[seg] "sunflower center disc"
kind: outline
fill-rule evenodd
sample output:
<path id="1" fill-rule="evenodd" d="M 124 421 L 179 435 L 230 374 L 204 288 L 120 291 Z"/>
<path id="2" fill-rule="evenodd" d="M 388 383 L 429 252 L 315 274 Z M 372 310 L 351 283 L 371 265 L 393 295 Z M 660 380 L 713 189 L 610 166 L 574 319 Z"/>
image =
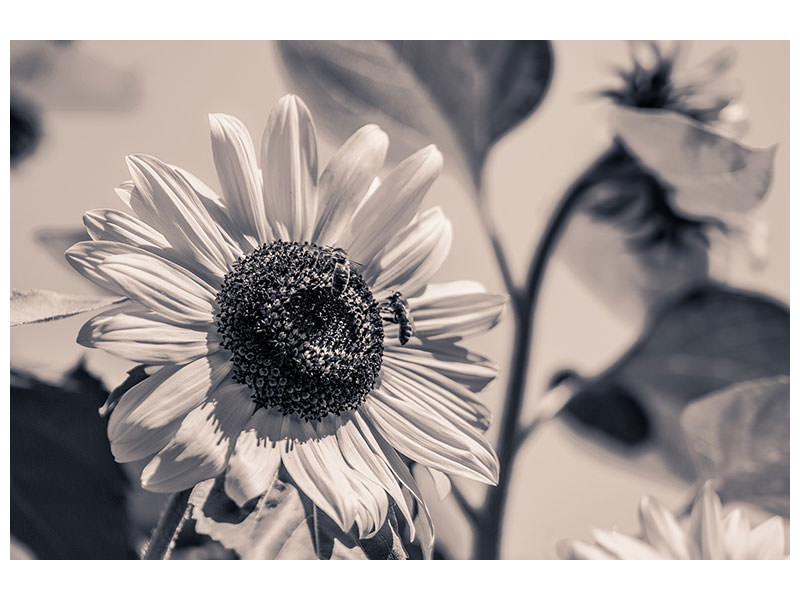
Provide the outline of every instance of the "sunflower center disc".
<path id="1" fill-rule="evenodd" d="M 253 400 L 258 407 L 275 408 L 284 414 L 295 414 L 311 422 L 355 408 L 361 404 L 374 385 L 382 363 L 383 343 L 383 326 L 378 306 L 369 288 L 342 251 L 306 243 L 276 241 L 265 245 L 238 260 L 225 278 L 217 298 L 216 324 L 224 347 L 233 354 L 233 380 L 251 387 Z"/>

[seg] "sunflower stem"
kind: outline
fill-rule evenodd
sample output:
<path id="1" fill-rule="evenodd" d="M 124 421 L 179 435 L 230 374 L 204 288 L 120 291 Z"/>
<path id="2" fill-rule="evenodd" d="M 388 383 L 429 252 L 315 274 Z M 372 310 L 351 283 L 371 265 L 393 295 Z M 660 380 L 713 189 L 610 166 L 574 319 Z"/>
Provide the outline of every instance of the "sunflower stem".
<path id="1" fill-rule="evenodd" d="M 487 233 L 492 241 L 500 269 L 510 293 L 515 321 L 514 339 L 508 383 L 499 434 L 497 451 L 500 468 L 498 484 L 488 489 L 483 505 L 479 511 L 475 529 L 473 555 L 479 559 L 499 559 L 502 524 L 514 460 L 520 445 L 520 419 L 531 353 L 534 320 L 541 287 L 549 261 L 573 212 L 585 190 L 595 183 L 598 171 L 602 171 L 603 166 L 616 160 L 619 148 L 615 145 L 600 156 L 573 184 L 564 195 L 552 215 L 536 248 L 523 289 L 517 290 L 513 285 L 505 258 L 493 223 L 485 220 L 489 212 L 483 199 L 478 203 Z"/>
<path id="2" fill-rule="evenodd" d="M 466 498 L 458 487 L 452 483 L 451 490 L 454 499 L 462 511 L 469 522 L 473 526 L 477 523 L 479 515 L 475 508 Z"/>
<path id="3" fill-rule="evenodd" d="M 142 556 L 142 560 L 168 560 L 178 535 L 186 518 L 188 511 L 188 502 L 192 489 L 190 488 L 173 495 L 169 500 L 161 516 L 153 534 Z"/>

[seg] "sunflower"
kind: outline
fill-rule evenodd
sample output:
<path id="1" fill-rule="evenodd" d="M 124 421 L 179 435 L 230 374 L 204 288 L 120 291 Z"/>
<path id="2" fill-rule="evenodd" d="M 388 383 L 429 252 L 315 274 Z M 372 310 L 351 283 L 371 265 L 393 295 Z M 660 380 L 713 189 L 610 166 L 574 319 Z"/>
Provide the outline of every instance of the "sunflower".
<path id="1" fill-rule="evenodd" d="M 616 68 L 622 83 L 617 87 L 604 90 L 600 93 L 621 105 L 642 109 L 660 109 L 678 113 L 696 122 L 721 129 L 734 136 L 741 135 L 747 129 L 746 110 L 738 100 L 740 93 L 740 86 L 735 80 L 725 76 L 735 61 L 735 51 L 730 47 L 724 47 L 701 62 L 690 67 L 686 65 L 688 44 L 684 42 L 675 42 L 670 46 L 663 42 L 647 41 L 633 41 L 629 43 L 631 63 L 630 69 Z"/>
<path id="2" fill-rule="evenodd" d="M 149 459 L 141 475 L 143 488 L 157 492 L 179 492 L 207 479 L 223 476 L 225 492 L 240 506 L 265 492 L 281 466 L 306 496 L 347 532 L 355 525 L 361 537 L 373 535 L 385 521 L 391 497 L 412 529 L 412 497 L 422 505 L 426 529 L 431 522 L 407 462 L 494 485 L 498 476 L 498 458 L 483 436 L 490 414 L 475 396 L 497 373 L 492 362 L 461 347 L 460 337 L 490 329 L 498 320 L 506 300 L 473 282 L 427 284 L 449 253 L 451 225 L 438 206 L 418 213 L 423 196 L 441 171 L 442 155 L 431 145 L 398 164 L 381 183 L 376 177 L 386 155 L 389 137 L 375 125 L 364 126 L 345 142 L 318 177 L 316 134 L 310 113 L 299 97 L 285 96 L 272 110 L 263 136 L 259 160 L 247 129 L 234 116 L 210 114 L 212 151 L 222 193 L 221 197 L 190 173 L 147 155 L 127 157 L 131 179 L 116 190 L 132 213 L 109 209 L 88 211 L 84 220 L 92 241 L 78 243 L 67 251 L 67 259 L 82 276 L 129 300 L 89 320 L 80 331 L 77 342 L 150 366 L 153 374 L 127 391 L 109 417 L 108 432 L 114 457 L 123 462 Z"/>
<path id="3" fill-rule="evenodd" d="M 710 482 L 706 482 L 701 495 L 693 507 L 688 528 L 682 526 L 674 515 L 653 497 L 643 497 L 640 506 L 641 537 L 633 537 L 613 531 L 595 530 L 595 545 L 579 541 L 569 541 L 560 545 L 559 552 L 562 558 L 575 559 L 784 559 L 789 557 L 786 546 L 787 533 L 786 522 L 779 516 L 771 517 L 752 529 L 749 518 L 741 508 L 731 510 L 724 516 L 721 502 Z"/>

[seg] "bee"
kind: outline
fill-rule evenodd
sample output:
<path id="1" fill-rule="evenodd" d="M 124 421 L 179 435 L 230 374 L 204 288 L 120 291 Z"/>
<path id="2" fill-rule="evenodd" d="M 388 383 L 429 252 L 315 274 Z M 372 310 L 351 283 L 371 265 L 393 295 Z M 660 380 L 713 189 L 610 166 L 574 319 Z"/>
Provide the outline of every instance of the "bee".
<path id="1" fill-rule="evenodd" d="M 334 269 L 331 278 L 331 288 L 335 295 L 342 295 L 346 290 L 350 280 L 352 266 L 360 266 L 360 263 L 355 262 L 348 259 L 346 251 L 341 248 L 326 247 L 333 257 L 334 265 Z"/>
<path id="2" fill-rule="evenodd" d="M 415 333 L 415 329 L 408 304 L 401 292 L 395 290 L 382 304 L 381 310 L 384 314 L 384 319 L 390 322 L 398 324 L 399 328 L 399 342 L 404 346 Z"/>

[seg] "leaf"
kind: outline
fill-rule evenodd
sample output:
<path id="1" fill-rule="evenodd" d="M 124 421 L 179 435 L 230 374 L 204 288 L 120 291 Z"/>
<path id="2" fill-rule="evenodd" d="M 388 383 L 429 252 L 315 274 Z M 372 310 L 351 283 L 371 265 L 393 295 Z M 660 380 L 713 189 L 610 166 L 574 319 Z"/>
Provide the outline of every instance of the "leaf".
<path id="1" fill-rule="evenodd" d="M 726 501 L 747 501 L 759 505 L 769 511 L 789 517 L 790 398 L 788 377 L 780 376 L 736 384 L 698 400 L 686 408 L 681 417 L 681 423 L 700 480 L 716 480 L 720 496 Z"/>
<path id="2" fill-rule="evenodd" d="M 631 414 L 627 410 L 619 411 L 621 395 L 638 404 L 646 417 L 651 434 L 646 438 L 656 445 L 675 469 L 687 477 L 695 474 L 679 420 L 683 409 L 694 400 L 736 383 L 789 373 L 789 316 L 787 307 L 768 297 L 709 284 L 687 293 L 662 309 L 632 348 L 604 373 L 583 381 L 581 389 L 566 405 L 565 412 L 591 427 L 601 427 L 604 422 L 618 425 Z M 623 439 L 628 433 L 614 432 L 615 439 Z M 586 399 L 591 400 L 592 410 L 587 410 Z"/>
<path id="3" fill-rule="evenodd" d="M 224 479 L 209 480 L 197 485 L 190 498 L 197 532 L 205 534 L 238 553 L 242 559 L 379 559 L 406 558 L 396 532 L 397 527 L 391 518 L 371 540 L 358 540 L 357 536 L 341 531 L 325 513 L 317 508 L 283 474 L 277 476 L 266 493 L 241 508 L 224 493 Z"/>
<path id="4" fill-rule="evenodd" d="M 126 478 L 111 454 L 106 434 L 106 421 L 98 416 L 97 408 L 106 399 L 107 389 L 80 364 L 68 374 L 60 386 L 43 383 L 34 376 L 17 370 L 11 370 L 10 451 L 10 481 L 11 533 L 41 559 L 119 559 L 136 558 L 128 539 L 129 525 L 125 507 Z"/>
<path id="5" fill-rule="evenodd" d="M 373 122 L 385 129 L 392 139 L 391 152 L 394 158 L 404 157 L 432 141 L 438 145 L 447 157 L 455 159 L 458 169 L 469 174 L 477 187 L 480 181 L 483 164 L 491 146 L 536 109 L 547 91 L 552 74 L 553 60 L 550 43 L 546 41 L 281 41 L 279 46 L 288 74 L 322 122 L 336 128 L 334 135 L 346 137 L 366 123 Z"/>
<path id="6" fill-rule="evenodd" d="M 612 126 L 623 142 L 642 162 L 675 190 L 674 203 L 677 209 L 688 215 L 724 219 L 727 214 L 751 210 L 763 201 L 772 178 L 773 164 L 776 148 L 758 149 L 748 148 L 690 119 L 672 111 L 615 107 L 612 113 Z"/>
<path id="7" fill-rule="evenodd" d="M 612 311 L 629 322 L 644 324 L 652 308 L 707 280 L 709 271 L 709 246 L 705 229 L 709 225 L 699 220 L 688 219 L 676 213 L 671 204 L 672 192 L 646 169 L 622 146 L 615 144 L 608 152 L 586 170 L 570 191 L 576 203 L 558 248 L 558 256 L 564 260 L 568 268 Z"/>
<path id="8" fill-rule="evenodd" d="M 49 321 L 64 318 L 116 304 L 124 302 L 127 298 L 105 296 L 97 297 L 80 296 L 60 293 L 48 290 L 19 290 L 15 289 L 11 291 L 10 304 L 10 316 L 11 326 Z"/>

